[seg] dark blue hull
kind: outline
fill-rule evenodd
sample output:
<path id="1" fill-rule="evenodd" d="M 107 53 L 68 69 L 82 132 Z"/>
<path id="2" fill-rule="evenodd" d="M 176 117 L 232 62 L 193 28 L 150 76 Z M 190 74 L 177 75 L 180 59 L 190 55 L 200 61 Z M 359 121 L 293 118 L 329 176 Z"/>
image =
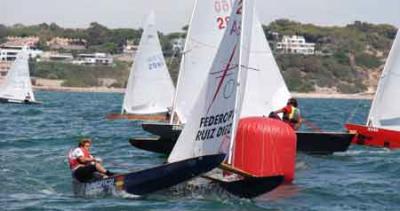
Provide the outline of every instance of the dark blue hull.
<path id="1" fill-rule="evenodd" d="M 126 193 L 139 196 L 148 194 L 157 191 L 168 188 L 193 178 L 209 171 L 217 167 L 225 158 L 225 154 L 219 154 L 217 155 L 209 155 L 176 162 L 140 171 L 115 176 L 86 183 L 81 183 L 75 180 L 74 181 L 74 193 L 83 196 L 92 196 L 108 194 Z"/>

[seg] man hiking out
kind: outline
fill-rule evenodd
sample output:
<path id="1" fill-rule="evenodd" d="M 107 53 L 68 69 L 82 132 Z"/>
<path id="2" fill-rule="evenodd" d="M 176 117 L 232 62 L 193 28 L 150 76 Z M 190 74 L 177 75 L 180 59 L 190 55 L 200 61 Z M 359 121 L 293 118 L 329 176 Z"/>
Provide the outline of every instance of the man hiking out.
<path id="1" fill-rule="evenodd" d="M 114 175 L 102 166 L 100 158 L 99 160 L 92 156 L 89 150 L 91 146 L 92 142 L 90 138 L 86 138 L 80 140 L 78 147 L 72 150 L 68 154 L 68 158 L 69 166 L 71 170 L 73 175 L 78 181 L 83 182 L 88 182 L 91 180 L 96 179 L 96 172 L 97 174 L 97 178 L 102 178 Z"/>

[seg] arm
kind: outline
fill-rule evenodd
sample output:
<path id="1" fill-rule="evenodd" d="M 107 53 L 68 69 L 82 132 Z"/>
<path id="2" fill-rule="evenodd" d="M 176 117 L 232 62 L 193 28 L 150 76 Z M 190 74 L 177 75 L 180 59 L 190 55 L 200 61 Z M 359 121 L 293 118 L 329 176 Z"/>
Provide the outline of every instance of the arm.
<path id="1" fill-rule="evenodd" d="M 300 129 L 301 126 L 303 121 L 302 117 L 300 113 L 300 112 L 299 110 L 298 116 L 298 120 L 294 127 L 295 127 L 295 131 L 296 130 Z"/>
<path id="2" fill-rule="evenodd" d="M 96 161 L 94 157 L 88 158 L 82 157 L 84 156 L 79 156 L 81 157 L 78 157 L 79 162 L 86 164 L 91 162 Z"/>
<path id="3" fill-rule="evenodd" d="M 78 148 L 73 151 L 73 157 L 75 157 L 80 163 L 85 164 L 95 161 L 95 158 L 94 157 L 86 158 L 85 159 L 84 154 L 81 149 Z"/>
<path id="4" fill-rule="evenodd" d="M 284 113 L 285 111 L 285 106 L 284 108 L 274 111 L 272 112 L 276 114 L 280 113 Z"/>

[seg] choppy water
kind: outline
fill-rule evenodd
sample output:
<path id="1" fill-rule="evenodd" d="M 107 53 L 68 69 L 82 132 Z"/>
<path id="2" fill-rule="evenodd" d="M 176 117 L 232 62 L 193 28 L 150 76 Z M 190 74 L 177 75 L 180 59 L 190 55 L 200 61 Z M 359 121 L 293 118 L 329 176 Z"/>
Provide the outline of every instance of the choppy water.
<path id="1" fill-rule="evenodd" d="M 188 194 L 176 196 L 159 193 L 139 199 L 128 199 L 116 197 L 96 198 L 79 198 L 72 195 L 71 180 L 65 157 L 67 150 L 76 145 L 77 138 L 90 135 L 95 141 L 93 149 L 94 154 L 101 157 L 112 170 L 119 171 L 145 168 L 159 164 L 166 158 L 156 154 L 135 149 L 128 142 L 129 137 L 139 134 L 145 134 L 137 123 L 125 121 L 105 121 L 104 116 L 111 111 L 119 112 L 122 96 L 117 94 L 71 93 L 39 92 L 36 97 L 46 103 L 38 106 L 0 104 L 0 209 L 11 210 L 180 210 L 208 210 L 212 209 L 231 210 L 387 210 L 400 210 L 400 184 L 398 179 L 400 172 L 400 151 L 392 151 L 352 146 L 348 152 L 327 156 L 318 156 L 298 155 L 296 178 L 293 185 L 284 186 L 273 192 L 254 200 L 241 200 L 216 194 L 202 193 Z M 326 100 L 302 99 L 300 102 L 303 115 L 309 120 L 323 129 L 332 131 L 343 130 L 343 123 L 347 121 L 358 123 L 364 123 L 368 111 L 370 102 L 366 100 Z"/>

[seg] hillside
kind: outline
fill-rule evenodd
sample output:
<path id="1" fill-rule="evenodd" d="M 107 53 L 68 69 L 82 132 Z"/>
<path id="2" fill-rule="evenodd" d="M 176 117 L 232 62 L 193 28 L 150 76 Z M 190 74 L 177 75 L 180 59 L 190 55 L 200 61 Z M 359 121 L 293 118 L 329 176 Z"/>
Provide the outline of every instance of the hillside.
<path id="1" fill-rule="evenodd" d="M 291 91 L 306 92 L 337 92 L 342 93 L 373 92 L 375 88 L 385 60 L 390 49 L 393 40 L 396 34 L 396 28 L 389 25 L 377 25 L 359 22 L 355 22 L 344 27 L 323 27 L 310 24 L 303 24 L 287 20 L 278 20 L 263 28 L 264 29 L 273 49 L 276 43 L 280 39 L 282 35 L 301 35 L 305 37 L 306 41 L 316 43 L 316 50 L 320 55 L 314 55 L 274 54 L 277 62 Z M 277 38 L 276 31 L 279 35 Z"/>
<path id="2" fill-rule="evenodd" d="M 273 53 L 290 90 L 298 92 L 351 93 L 366 92 L 374 92 L 382 68 L 396 33 L 396 28 L 390 25 L 380 24 L 379 25 L 360 22 L 355 22 L 343 27 L 330 27 L 307 24 L 281 19 L 263 27 L 272 48 L 280 41 L 283 35 L 299 35 L 304 36 L 307 42 L 315 43 L 317 54 L 313 55 L 285 54 Z M 19 25 L 9 26 L 0 25 L 0 43 L 5 40 L 5 36 L 36 36 L 40 37 L 39 48 L 46 50 L 46 41 L 56 36 L 85 39 L 88 43 L 85 52 L 99 51 L 114 54 L 120 54 L 123 46 L 128 38 L 138 43 L 142 30 L 138 29 L 110 29 L 97 23 L 91 23 L 87 29 L 67 29 L 54 24 L 43 24 L 28 26 Z M 37 62 L 32 65 L 33 76 L 65 80 L 63 86 L 94 86 L 102 84 L 101 80 L 106 79 L 115 80 L 108 86 L 123 87 L 126 82 L 130 64 L 125 62 L 117 62 L 113 67 L 91 66 L 83 66 L 53 62 Z M 172 33 L 165 35 L 160 32 L 160 38 L 172 78 L 176 81 L 180 59 L 180 55 L 175 56 L 171 49 L 171 40 L 178 37 L 184 37 L 187 27 L 183 27 L 183 32 Z"/>

